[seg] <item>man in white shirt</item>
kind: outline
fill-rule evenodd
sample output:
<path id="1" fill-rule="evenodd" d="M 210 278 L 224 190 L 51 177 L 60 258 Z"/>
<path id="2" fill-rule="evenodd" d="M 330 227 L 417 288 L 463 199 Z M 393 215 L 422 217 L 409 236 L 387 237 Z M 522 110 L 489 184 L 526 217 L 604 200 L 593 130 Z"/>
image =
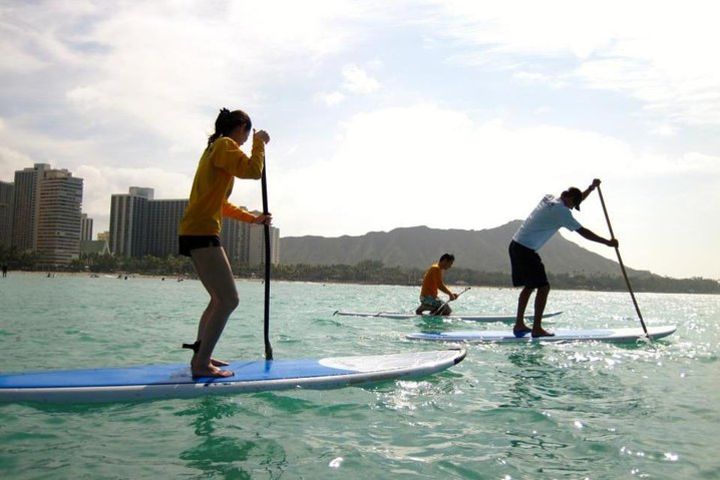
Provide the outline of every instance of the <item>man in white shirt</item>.
<path id="1" fill-rule="evenodd" d="M 524 287 L 519 295 L 516 322 L 512 332 L 519 337 L 531 333 L 532 337 L 554 336 L 542 328 L 541 322 L 550 288 L 543 263 L 537 252 L 561 227 L 577 232 L 586 239 L 612 247 L 618 247 L 617 239 L 608 240 L 583 227 L 572 215 L 571 209 L 580 210 L 579 205 L 600 183 L 600 179 L 594 179 L 591 185 L 582 193 L 578 188 L 571 187 L 562 193 L 559 199 L 547 194 L 523 223 L 513 237 L 509 247 L 509 252 L 511 261 L 513 285 Z M 524 313 L 531 294 L 536 288 L 537 292 L 535 299 L 534 320 L 532 330 L 524 323 Z"/>

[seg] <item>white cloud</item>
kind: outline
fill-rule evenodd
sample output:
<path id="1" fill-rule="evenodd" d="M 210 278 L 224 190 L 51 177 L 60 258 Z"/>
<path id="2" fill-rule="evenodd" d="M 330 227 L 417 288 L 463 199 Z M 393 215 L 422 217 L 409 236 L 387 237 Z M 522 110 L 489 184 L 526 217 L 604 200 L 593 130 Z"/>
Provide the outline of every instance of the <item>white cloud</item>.
<path id="1" fill-rule="evenodd" d="M 116 193 L 126 193 L 130 185 L 147 186 L 155 189 L 156 198 L 187 198 L 192 181 L 191 176 L 173 171 L 168 171 L 158 167 L 118 168 L 100 164 L 86 164 L 35 158 L 20 152 L 0 146 L 0 180 L 13 182 L 15 171 L 30 167 L 37 163 L 48 163 L 54 168 L 70 170 L 73 176 L 84 179 L 82 210 L 95 220 L 97 229 L 107 229 L 110 210 L 110 195 Z"/>
<path id="2" fill-rule="evenodd" d="M 335 91 L 330 93 L 321 93 L 317 95 L 317 98 L 324 103 L 329 106 L 334 106 L 339 104 L 345 100 L 345 95 L 339 91 Z"/>
<path id="3" fill-rule="evenodd" d="M 572 84 L 566 76 L 555 74 L 545 74 L 537 72 L 525 71 L 517 71 L 512 74 L 514 79 L 524 83 L 542 83 L 556 89 L 560 89 L 565 88 Z"/>
<path id="4" fill-rule="evenodd" d="M 588 88 L 617 91 L 645 102 L 649 112 L 665 116 L 668 120 L 688 124 L 720 124 L 720 64 L 714 61 L 716 45 L 720 44 L 720 30 L 716 25 L 718 10 L 716 3 L 711 1 L 671 2 L 626 2 L 615 0 L 592 4 L 569 0 L 549 2 L 515 1 L 484 3 L 461 0 L 442 0 L 435 3 L 440 14 L 428 19 L 437 35 L 457 39 L 470 49 L 453 58 L 466 63 L 520 71 L 518 78 L 545 81 L 554 86 L 571 80 Z M 544 70 L 529 74 L 534 68 Z"/>
<path id="5" fill-rule="evenodd" d="M 671 175 L 677 173 L 695 173 L 701 175 L 711 175 L 713 176 L 720 175 L 720 158 L 696 152 L 690 152 L 679 157 L 676 163 L 672 165 L 677 167 L 664 173 Z"/>
<path id="6" fill-rule="evenodd" d="M 316 97 L 321 101 L 328 106 L 335 106 L 343 102 L 347 98 L 347 94 L 354 95 L 368 95 L 377 91 L 380 89 L 380 83 L 374 78 L 369 75 L 365 70 L 354 64 L 348 64 L 343 67 L 342 72 L 343 81 L 340 88 L 347 93 L 344 93 L 338 90 L 329 93 L 323 92 L 317 94 Z M 372 63 L 377 66 L 380 62 L 374 61 Z"/>
<path id="7" fill-rule="evenodd" d="M 14 6 L 5 5 L 0 7 L 0 73 L 12 74 L 35 73 L 47 68 L 55 62 L 75 64 L 79 63 L 79 58 L 66 46 L 64 41 L 58 38 L 59 33 L 80 17 L 88 13 L 84 2 L 74 2 L 71 9 L 50 3 L 43 8 L 36 5 L 23 5 L 17 2 Z M 62 15 L 54 16 L 58 8 L 64 10 Z"/>
<path id="8" fill-rule="evenodd" d="M 137 168 L 116 168 L 84 164 L 77 167 L 72 171 L 73 175 L 84 180 L 83 212 L 87 213 L 95 220 L 96 232 L 108 229 L 111 195 L 117 193 L 127 193 L 129 186 L 138 186 L 154 188 L 156 199 L 179 199 L 188 198 L 192 180 L 189 176 L 153 167 Z"/>
<path id="9" fill-rule="evenodd" d="M 15 45 L 7 44 L 3 42 L 0 46 L 0 72 L 6 73 L 15 73 L 19 72 L 26 73 L 40 70 L 46 65 L 34 57 L 18 49 Z"/>
<path id="10" fill-rule="evenodd" d="M 616 232 L 633 260 L 629 265 L 675 275 L 687 275 L 688 270 L 671 255 L 659 260 L 658 251 L 674 251 L 678 225 L 685 231 L 703 231 L 708 240 L 701 240 L 697 249 L 709 248 L 720 233 L 720 228 L 706 225 L 708 217 L 720 202 L 720 158 L 696 153 L 674 156 L 641 152 L 614 138 L 576 129 L 545 125 L 518 128 L 499 121 L 476 122 L 464 113 L 425 103 L 401 108 L 386 108 L 355 115 L 345 122 L 333 155 L 306 167 L 274 171 L 274 183 L 284 187 L 273 191 L 272 207 L 283 236 L 308 235 L 356 235 L 403 226 L 426 225 L 438 228 L 480 229 L 493 227 L 527 215 L 544 193 L 558 194 L 572 184 L 584 189 L 595 177 L 603 179 L 603 188 Z M 601 235 L 607 235 L 605 221 L 595 197 L 582 210 L 581 221 Z M 709 275 L 714 267 L 700 268 L 702 261 L 688 253 L 686 263 Z M 613 253 L 570 235 L 571 239 L 606 256 Z M 689 196 L 683 193 L 701 177 L 708 184 Z"/>
<path id="11" fill-rule="evenodd" d="M 278 15 L 278 3 L 226 2 L 209 5 L 170 1 L 161 2 L 81 4 L 78 12 L 74 3 L 48 2 L 41 5 L 16 6 L 0 34 L 1 43 L 11 50 L 0 65 L 30 73 L 60 76 L 67 85 L 66 98 L 80 120 L 91 122 L 109 121 L 117 131 L 119 122 L 172 141 L 188 151 L 195 147 L 197 136 L 206 134 L 209 111 L 223 106 L 244 108 L 252 111 L 258 107 L 265 84 L 285 80 L 289 75 L 307 76 L 319 60 L 352 42 L 357 30 L 348 21 L 363 14 L 363 8 L 351 2 L 315 1 L 311 5 L 289 2 L 282 3 L 283 15 Z"/>
<path id="12" fill-rule="evenodd" d="M 673 136 L 677 134 L 677 129 L 671 125 L 667 124 L 660 124 L 662 125 L 657 125 L 652 128 L 651 132 L 656 135 L 660 136 L 669 137 Z"/>
<path id="13" fill-rule="evenodd" d="M 621 141 L 595 133 L 547 125 L 519 128 L 509 127 L 500 122 L 476 123 L 462 112 L 444 109 L 431 104 L 420 104 L 409 107 L 384 109 L 356 115 L 346 122 L 334 156 L 305 169 L 282 173 L 284 185 L 318 185 L 317 189 L 288 190 L 282 205 L 290 211 L 285 216 L 292 222 L 287 229 L 294 234 L 359 234 L 371 229 L 388 229 L 400 225 L 427 224 L 438 227 L 490 227 L 525 215 L 536 198 L 547 192 L 558 192 L 570 185 L 588 183 L 596 176 L 611 181 L 636 181 L 655 176 L 671 176 L 702 172 L 711 175 L 719 174 L 720 158 L 690 153 L 677 158 L 637 152 Z M 302 211 L 313 211 L 313 222 Z"/>
<path id="14" fill-rule="evenodd" d="M 14 178 L 14 172 L 33 165 L 31 158 L 23 153 L 4 146 L 0 146 L 0 179 L 4 181 L 8 181 L 12 182 Z"/>
<path id="15" fill-rule="evenodd" d="M 152 166 L 144 165 L 136 167 L 115 167 L 107 162 L 107 156 L 101 142 L 99 145 L 94 138 L 78 141 L 60 139 L 40 133 L 29 133 L 10 124 L 4 125 L 0 121 L 0 178 L 4 181 L 13 181 L 15 171 L 30 167 L 36 163 L 46 163 L 57 169 L 67 169 L 76 177 L 84 179 L 82 210 L 95 219 L 96 230 L 107 229 L 110 206 L 110 195 L 114 193 L 125 193 L 130 185 L 148 186 L 155 189 L 157 198 L 187 198 L 192 181 L 193 171 L 171 163 L 157 167 L 158 162 L 152 162 Z M 11 141 L 27 147 L 22 150 L 6 147 Z"/>
<path id="16" fill-rule="evenodd" d="M 375 79 L 371 77 L 362 69 L 356 65 L 352 64 L 344 67 L 342 71 L 342 74 L 344 78 L 343 88 L 349 92 L 364 95 L 372 93 L 376 91 L 380 88 L 380 83 Z"/>

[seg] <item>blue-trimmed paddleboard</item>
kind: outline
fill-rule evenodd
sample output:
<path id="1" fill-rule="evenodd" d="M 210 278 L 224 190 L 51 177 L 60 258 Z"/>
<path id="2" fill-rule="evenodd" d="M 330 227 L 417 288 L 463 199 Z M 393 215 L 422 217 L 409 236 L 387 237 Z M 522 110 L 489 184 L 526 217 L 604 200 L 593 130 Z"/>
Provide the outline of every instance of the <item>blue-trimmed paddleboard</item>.
<path id="1" fill-rule="evenodd" d="M 25 372 L 0 374 L 0 403 L 29 401 L 33 402 L 56 403 L 112 402 L 170 398 L 186 398 L 212 394 L 228 394 L 299 388 L 335 388 L 354 384 L 431 374 L 445 369 L 462 361 L 467 353 L 463 348 L 446 350 L 367 356 L 331 357 L 316 359 L 235 361 L 225 368 L 234 372 L 234 376 L 225 378 L 201 378 L 193 379 L 188 364 L 136 366 L 132 367 Z"/>
<path id="2" fill-rule="evenodd" d="M 620 328 L 616 329 L 605 328 L 601 329 L 584 329 L 578 330 L 558 329 L 553 332 L 556 336 L 533 338 L 528 334 L 518 338 L 509 330 L 494 331 L 490 330 L 455 331 L 420 333 L 413 333 L 406 335 L 408 339 L 450 342 L 485 343 L 517 343 L 542 342 L 591 341 L 620 342 L 635 341 L 645 337 L 643 328 Z M 648 327 L 648 334 L 653 339 L 658 339 L 670 335 L 676 331 L 676 326 L 660 326 L 656 327 Z"/>
<path id="3" fill-rule="evenodd" d="M 374 313 L 366 312 L 336 311 L 332 315 L 372 318 L 381 318 L 401 320 L 421 318 L 451 320 L 461 320 L 483 322 L 515 322 L 516 318 L 516 314 L 510 314 L 506 315 L 498 314 L 494 315 L 490 314 L 454 314 L 447 316 L 430 315 L 426 314 L 420 315 L 413 313 L 389 312 L 380 312 Z M 560 315 L 562 311 L 542 314 L 544 319 Z M 527 320 L 533 320 L 533 315 L 525 315 Z"/>

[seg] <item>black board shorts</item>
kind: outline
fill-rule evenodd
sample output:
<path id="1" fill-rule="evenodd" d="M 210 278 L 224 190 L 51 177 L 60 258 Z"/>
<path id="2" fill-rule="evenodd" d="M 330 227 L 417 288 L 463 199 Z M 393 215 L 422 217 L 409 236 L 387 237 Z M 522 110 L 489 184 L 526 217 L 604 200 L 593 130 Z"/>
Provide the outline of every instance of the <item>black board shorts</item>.
<path id="1" fill-rule="evenodd" d="M 511 262 L 512 278 L 513 286 L 521 286 L 531 288 L 537 288 L 549 285 L 545 269 L 541 259 L 537 252 L 512 240 L 509 246 L 509 253 Z"/>
<path id="2" fill-rule="evenodd" d="M 216 235 L 180 235 L 178 239 L 179 241 L 179 254 L 190 257 L 191 255 L 191 251 L 198 248 L 215 247 L 221 247 L 220 237 Z"/>

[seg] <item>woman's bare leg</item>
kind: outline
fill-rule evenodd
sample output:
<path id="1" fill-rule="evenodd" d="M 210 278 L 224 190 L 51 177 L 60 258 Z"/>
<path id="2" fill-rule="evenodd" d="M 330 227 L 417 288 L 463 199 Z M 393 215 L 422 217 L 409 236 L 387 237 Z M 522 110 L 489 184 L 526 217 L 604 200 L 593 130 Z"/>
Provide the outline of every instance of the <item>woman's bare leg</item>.
<path id="1" fill-rule="evenodd" d="M 198 330 L 200 343 L 199 349 L 191 361 L 191 368 L 194 376 L 231 376 L 232 372 L 221 370 L 212 364 L 211 355 L 224 328 L 229 316 L 238 304 L 238 296 L 232 271 L 224 249 L 220 247 L 207 247 L 192 250 L 191 257 L 196 270 L 201 281 L 211 297 L 210 303 L 203 314 Z"/>
<path id="2" fill-rule="evenodd" d="M 200 340 L 202 338 L 205 327 L 208 319 L 212 314 L 214 306 L 213 301 L 211 300 L 202 315 L 198 328 L 198 332 L 196 340 Z M 217 367 L 227 366 L 229 362 L 227 362 L 213 358 L 211 358 L 211 364 Z"/>

